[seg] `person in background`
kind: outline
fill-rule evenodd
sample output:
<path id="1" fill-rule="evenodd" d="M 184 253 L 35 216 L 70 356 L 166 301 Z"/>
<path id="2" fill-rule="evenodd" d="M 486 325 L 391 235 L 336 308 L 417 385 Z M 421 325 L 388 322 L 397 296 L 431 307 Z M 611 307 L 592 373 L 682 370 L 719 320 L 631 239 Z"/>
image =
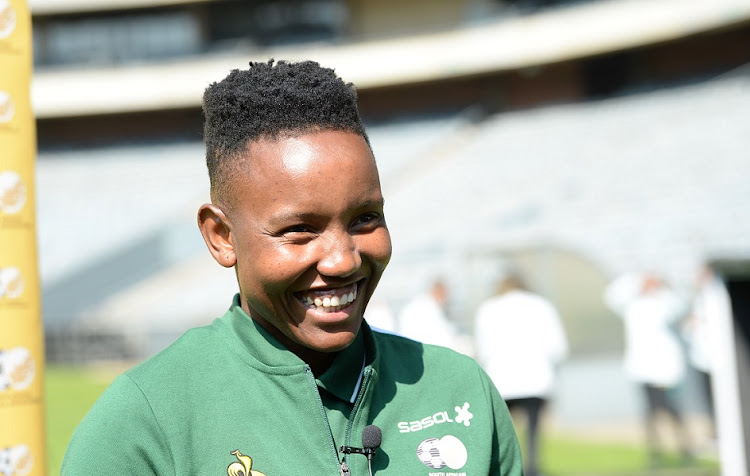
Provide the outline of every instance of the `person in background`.
<path id="1" fill-rule="evenodd" d="M 539 466 L 539 452 L 540 416 L 554 388 L 558 364 L 568 355 L 567 338 L 558 312 L 547 299 L 528 290 L 518 274 L 511 274 L 501 279 L 497 294 L 481 303 L 475 318 L 475 335 L 477 358 L 491 377 L 513 414 L 522 411 L 525 415 L 527 423 L 527 445 L 525 455 L 525 476 L 537 476 Z"/>
<path id="2" fill-rule="evenodd" d="M 685 358 L 675 327 L 685 313 L 687 307 L 661 276 L 654 272 L 649 271 L 642 273 L 627 273 L 615 278 L 604 290 L 604 300 L 607 306 L 624 321 L 625 335 L 624 369 L 627 375 L 642 388 L 646 401 L 645 425 L 650 462 L 653 467 L 662 464 L 665 447 L 660 438 L 657 423 L 658 414 L 663 411 L 670 416 L 680 445 L 680 450 L 685 463 L 692 461 L 692 450 L 680 405 L 676 397 L 676 390 L 683 380 L 686 370 Z"/>
<path id="3" fill-rule="evenodd" d="M 716 439 L 716 427 L 714 401 L 712 387 L 712 373 L 715 366 L 715 361 L 718 350 L 718 327 L 721 322 L 732 322 L 731 301 L 725 285 L 722 280 L 715 272 L 710 265 L 706 264 L 701 268 L 696 280 L 692 309 L 683 326 L 683 332 L 688 345 L 688 355 L 690 363 L 697 372 L 700 385 L 707 408 L 710 420 L 710 435 L 712 439 Z"/>
<path id="4" fill-rule="evenodd" d="M 448 289 L 446 283 L 441 279 L 435 279 L 427 291 L 418 295 L 408 302 L 398 315 L 398 334 L 423 343 L 446 347 L 471 356 L 470 344 L 465 336 L 460 333 L 457 327 L 449 318 L 447 313 L 448 303 Z"/>

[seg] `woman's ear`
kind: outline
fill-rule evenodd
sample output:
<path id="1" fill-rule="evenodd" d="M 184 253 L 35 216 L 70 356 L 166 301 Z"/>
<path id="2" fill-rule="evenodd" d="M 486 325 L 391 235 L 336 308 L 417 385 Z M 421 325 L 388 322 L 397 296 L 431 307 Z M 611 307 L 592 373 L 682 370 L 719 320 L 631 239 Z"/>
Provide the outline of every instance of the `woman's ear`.
<path id="1" fill-rule="evenodd" d="M 197 219 L 201 233 L 210 253 L 217 262 L 222 266 L 227 268 L 232 267 L 236 264 L 236 254 L 234 249 L 232 233 L 230 225 L 223 211 L 215 205 L 206 203 L 199 208 Z"/>

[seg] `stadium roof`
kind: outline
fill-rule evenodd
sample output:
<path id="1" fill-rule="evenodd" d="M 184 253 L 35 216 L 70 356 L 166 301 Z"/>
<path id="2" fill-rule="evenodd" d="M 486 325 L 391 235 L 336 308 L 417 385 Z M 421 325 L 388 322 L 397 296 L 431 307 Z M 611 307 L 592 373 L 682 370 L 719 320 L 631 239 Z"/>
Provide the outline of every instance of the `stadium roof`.
<path id="1" fill-rule="evenodd" d="M 203 90 L 211 82 L 226 75 L 229 70 L 246 66 L 249 60 L 265 61 L 270 57 L 289 60 L 312 59 L 335 68 L 340 75 L 362 89 L 468 76 L 499 71 L 520 69 L 667 41 L 750 21 L 750 3 L 746 0 L 603 0 L 596 2 L 509 19 L 496 19 L 460 30 L 336 46 L 311 45 L 275 48 L 217 56 L 202 56 L 189 60 L 150 65 L 122 66 L 92 70 L 50 70 L 36 72 L 32 86 L 32 101 L 37 118 L 48 118 L 144 111 L 199 106 Z"/>
<path id="2" fill-rule="evenodd" d="M 108 0 L 104 1 L 98 0 L 28 0 L 29 6 L 33 15 L 41 15 L 62 14 L 97 11 L 118 10 L 159 7 L 169 5 L 174 5 L 211 2 L 213 0 Z"/>

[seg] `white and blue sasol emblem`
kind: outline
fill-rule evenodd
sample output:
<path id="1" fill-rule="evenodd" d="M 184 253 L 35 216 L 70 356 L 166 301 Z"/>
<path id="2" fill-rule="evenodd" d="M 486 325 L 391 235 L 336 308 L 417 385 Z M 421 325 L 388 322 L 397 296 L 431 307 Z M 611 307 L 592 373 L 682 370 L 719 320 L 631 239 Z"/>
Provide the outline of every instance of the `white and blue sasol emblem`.
<path id="1" fill-rule="evenodd" d="M 460 469 L 466 464 L 468 457 L 466 446 L 456 437 L 451 435 L 447 435 L 441 438 L 437 438 L 431 437 L 421 442 L 418 446 L 416 451 L 418 459 L 426 466 L 433 469 L 441 469 L 447 467 L 454 470 Z"/>

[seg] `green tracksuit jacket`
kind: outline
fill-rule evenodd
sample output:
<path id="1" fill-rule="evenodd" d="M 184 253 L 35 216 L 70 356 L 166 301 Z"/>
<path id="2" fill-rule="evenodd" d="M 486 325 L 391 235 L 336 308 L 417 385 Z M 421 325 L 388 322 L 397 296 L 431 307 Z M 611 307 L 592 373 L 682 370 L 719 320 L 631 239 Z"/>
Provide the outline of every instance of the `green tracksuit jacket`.
<path id="1" fill-rule="evenodd" d="M 397 336 L 373 331 L 365 324 L 354 344 L 339 354 L 330 369 L 316 379 L 306 364 L 290 352 L 242 311 L 236 299 L 226 314 L 207 326 L 190 330 L 168 348 L 118 377 L 99 399 L 75 431 L 63 461 L 63 476 L 85 476 L 97 474 L 255 476 L 339 475 L 344 467 L 354 476 L 368 476 L 367 456 L 339 452 L 341 445 L 361 447 L 362 429 L 370 423 L 382 430 L 382 444 L 372 458 L 373 474 L 382 476 L 479 475 L 522 475 L 522 464 L 517 441 L 506 406 L 490 380 L 474 360 L 444 348 L 422 344 Z"/>

